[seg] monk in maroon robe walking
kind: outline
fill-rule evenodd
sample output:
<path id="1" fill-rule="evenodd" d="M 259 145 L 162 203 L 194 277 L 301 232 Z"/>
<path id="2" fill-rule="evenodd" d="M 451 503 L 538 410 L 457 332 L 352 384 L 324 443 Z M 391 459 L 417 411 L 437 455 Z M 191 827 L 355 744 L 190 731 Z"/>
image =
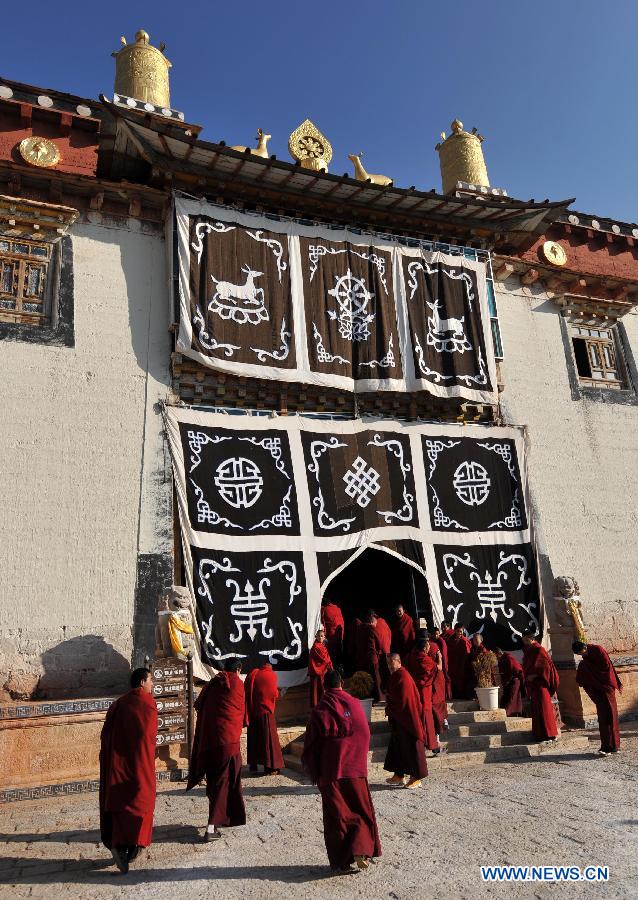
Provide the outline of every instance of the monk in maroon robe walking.
<path id="1" fill-rule="evenodd" d="M 601 740 L 600 755 L 607 755 L 619 752 L 620 740 L 617 706 L 615 692 L 622 692 L 622 684 L 607 651 L 600 645 L 575 641 L 572 645 L 573 652 L 582 656 L 576 675 L 576 681 L 585 691 L 596 706 Z"/>
<path id="2" fill-rule="evenodd" d="M 437 665 L 437 670 L 432 688 L 432 707 L 435 730 L 438 737 L 448 725 L 447 716 L 447 686 L 445 678 L 445 664 L 444 660 L 447 659 L 447 647 L 442 639 L 438 643 L 434 640 L 430 640 L 428 653 Z M 443 645 L 444 651 L 441 650 L 441 645 Z"/>
<path id="3" fill-rule="evenodd" d="M 410 776 L 405 788 L 417 788 L 421 783 L 421 779 L 428 775 L 424 744 L 425 739 L 422 704 L 417 686 L 406 668 L 402 667 L 400 655 L 392 653 L 389 658 L 390 677 L 388 683 L 388 692 L 386 704 L 386 712 L 391 728 L 391 735 L 383 768 L 394 773 L 386 782 L 395 785 L 404 784 L 404 778 L 406 774 Z"/>
<path id="4" fill-rule="evenodd" d="M 253 669 L 247 677 L 244 684 L 246 704 L 245 713 L 245 723 L 247 727 L 247 761 L 251 771 L 256 772 L 259 765 L 264 765 L 264 774 L 269 775 L 278 774 L 284 763 L 276 725 L 275 712 L 276 701 L 279 695 L 277 677 L 270 664 L 266 663 L 257 669 Z"/>
<path id="5" fill-rule="evenodd" d="M 453 699 L 467 699 L 469 694 L 469 658 L 471 650 L 471 645 L 464 633 L 465 629 L 462 625 L 456 624 L 453 635 L 447 640 L 448 660 L 448 665 L 452 691 Z"/>
<path id="6" fill-rule="evenodd" d="M 331 869 L 345 872 L 350 871 L 353 863 L 360 869 L 368 868 L 370 859 L 382 855 L 374 808 L 367 780 L 370 731 L 361 703 L 342 689 L 342 680 L 339 671 L 331 670 L 326 674 L 324 694 L 319 704 L 312 710 L 305 736 L 302 764 L 321 793 L 325 844 Z"/>
<path id="7" fill-rule="evenodd" d="M 532 727 L 534 736 L 537 741 L 545 742 L 556 741 L 558 733 L 558 729 L 552 699 L 558 688 L 559 680 L 558 673 L 547 651 L 540 645 L 531 632 L 525 632 L 522 637 L 524 647 L 523 664 L 523 672 L 528 693 L 531 703 Z"/>
<path id="8" fill-rule="evenodd" d="M 423 720 L 425 736 L 425 746 L 435 753 L 439 753 L 439 746 L 436 727 L 433 712 L 433 688 L 436 677 L 440 671 L 440 653 L 435 659 L 430 652 L 431 646 L 428 638 L 419 638 L 406 660 L 405 665 L 413 679 L 419 691 L 423 712 Z"/>
<path id="9" fill-rule="evenodd" d="M 126 875 L 130 864 L 137 856 L 142 848 L 151 845 L 156 792 L 155 759 L 158 719 L 157 706 L 152 695 L 153 683 L 151 672 L 145 668 L 137 668 L 131 675 L 131 690 L 111 704 L 106 715 L 101 734 L 99 803 L 101 840 L 111 852 L 118 869 Z"/>
<path id="10" fill-rule="evenodd" d="M 364 621 L 358 626 L 355 637 L 355 645 L 354 662 L 356 670 L 368 672 L 373 679 L 375 700 L 385 700 L 385 694 L 381 683 L 380 664 L 380 658 L 384 655 L 380 638 L 376 628 L 377 617 L 373 611 L 369 611 L 365 617 Z"/>
<path id="11" fill-rule="evenodd" d="M 502 692 L 500 706 L 505 709 L 507 716 L 521 716 L 523 709 L 522 701 L 525 691 L 523 669 L 521 665 L 512 654 L 498 648 L 494 651 L 498 660 L 498 667 L 501 678 Z"/>
<path id="12" fill-rule="evenodd" d="M 391 652 L 392 638 L 392 631 L 388 623 L 382 616 L 377 613 L 376 616 L 375 626 L 381 649 L 379 657 L 379 671 L 382 690 L 385 693 L 387 682 L 390 674 L 387 661 L 387 655 Z"/>
<path id="13" fill-rule="evenodd" d="M 321 608 L 321 621 L 325 631 L 328 650 L 333 665 L 337 665 L 341 662 L 343 654 L 344 626 L 344 621 L 342 611 L 338 605 L 329 601 L 325 601 Z"/>
<path id="14" fill-rule="evenodd" d="M 433 627 L 430 633 L 430 637 L 431 643 L 435 644 L 441 653 L 442 661 L 442 669 L 445 685 L 445 700 L 449 702 L 452 698 L 451 683 L 449 675 L 448 660 L 448 654 L 447 641 L 443 638 L 439 627 Z M 445 713 L 445 718 L 447 718 L 447 707 Z"/>
<path id="15" fill-rule="evenodd" d="M 416 639 L 416 635 L 413 618 L 406 613 L 402 604 L 398 604 L 395 609 L 395 618 L 392 624 L 392 650 L 399 653 L 404 665 L 414 645 Z"/>
<path id="16" fill-rule="evenodd" d="M 310 650 L 308 666 L 310 701 L 310 708 L 312 709 L 317 705 L 323 694 L 323 686 L 326 673 L 334 667 L 325 641 L 325 631 L 322 626 L 318 631 L 313 645 Z"/>
<path id="17" fill-rule="evenodd" d="M 197 720 L 188 780 L 186 789 L 190 790 L 206 776 L 206 792 L 209 802 L 209 813 L 208 824 L 204 837 L 205 843 L 221 838 L 220 826 L 240 826 L 246 823 L 245 807 L 242 793 L 241 774 L 242 760 L 240 748 L 240 741 L 245 714 L 245 697 L 244 686 L 239 676 L 241 662 L 235 658 L 226 661 L 226 671 L 218 673 L 205 685 L 196 701 Z"/>

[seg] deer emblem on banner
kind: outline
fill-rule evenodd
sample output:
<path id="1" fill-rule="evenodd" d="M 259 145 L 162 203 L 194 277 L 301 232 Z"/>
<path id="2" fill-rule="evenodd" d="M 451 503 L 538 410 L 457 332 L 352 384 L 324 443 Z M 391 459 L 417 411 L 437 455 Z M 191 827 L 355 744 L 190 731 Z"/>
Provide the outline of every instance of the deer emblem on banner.
<path id="1" fill-rule="evenodd" d="M 230 282 L 216 279 L 211 273 L 211 278 L 215 284 L 216 290 L 208 306 L 208 310 L 218 315 L 224 320 L 232 320 L 240 325 L 247 323 L 257 325 L 261 321 L 267 321 L 269 317 L 265 304 L 265 298 L 264 289 L 255 285 L 255 279 L 262 276 L 263 272 L 253 270 L 247 265 L 243 265 L 242 270 L 246 275 L 246 282 L 242 285 L 234 284 Z"/>
<path id="2" fill-rule="evenodd" d="M 472 346 L 466 335 L 464 326 L 465 316 L 445 318 L 441 318 L 440 313 L 442 306 L 440 300 L 436 299 L 434 303 L 426 302 L 433 314 L 427 318 L 428 325 L 427 344 L 434 347 L 437 352 L 457 352 L 462 353 L 471 350 Z"/>

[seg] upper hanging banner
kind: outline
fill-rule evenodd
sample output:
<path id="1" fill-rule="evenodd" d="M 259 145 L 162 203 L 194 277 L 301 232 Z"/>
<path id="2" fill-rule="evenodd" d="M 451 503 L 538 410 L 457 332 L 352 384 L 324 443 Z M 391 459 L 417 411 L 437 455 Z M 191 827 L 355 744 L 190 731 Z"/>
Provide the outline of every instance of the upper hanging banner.
<path id="1" fill-rule="evenodd" d="M 175 197 L 179 275 L 180 321 L 177 351 L 209 367 L 236 375 L 330 386 L 354 392 L 424 390 L 439 397 L 459 397 L 479 403 L 497 403 L 495 366 L 486 293 L 484 264 L 464 257 L 428 251 L 363 234 L 285 221 Z"/>

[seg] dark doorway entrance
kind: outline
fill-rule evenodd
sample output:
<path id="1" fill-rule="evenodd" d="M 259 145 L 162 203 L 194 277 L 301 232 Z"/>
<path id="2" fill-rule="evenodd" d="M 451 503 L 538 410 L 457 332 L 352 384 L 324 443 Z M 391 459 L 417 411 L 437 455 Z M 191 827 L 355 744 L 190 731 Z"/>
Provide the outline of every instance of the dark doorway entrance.
<path id="1" fill-rule="evenodd" d="M 425 618 L 430 628 L 433 624 L 432 611 L 426 578 L 410 564 L 384 551 L 368 548 L 355 559 L 328 584 L 323 593 L 324 598 L 330 600 L 341 608 L 344 618 L 346 635 L 345 648 L 348 644 L 349 623 L 369 609 L 373 609 L 391 625 L 394 617 L 394 609 L 399 602 L 414 620 L 415 628 L 419 630 L 419 618 Z"/>

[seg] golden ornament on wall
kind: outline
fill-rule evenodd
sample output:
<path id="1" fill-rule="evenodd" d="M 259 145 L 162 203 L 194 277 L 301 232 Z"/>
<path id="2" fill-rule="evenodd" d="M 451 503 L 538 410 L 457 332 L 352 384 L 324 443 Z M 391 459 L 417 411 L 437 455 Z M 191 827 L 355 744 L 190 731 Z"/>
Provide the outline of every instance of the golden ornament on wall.
<path id="1" fill-rule="evenodd" d="M 300 163 L 302 167 L 316 171 L 327 172 L 329 164 L 332 158 L 332 146 L 328 140 L 310 120 L 306 119 L 300 126 L 291 133 L 288 143 L 289 151 L 292 157 Z"/>
<path id="2" fill-rule="evenodd" d="M 552 241 L 545 241 L 542 247 L 542 254 L 545 260 L 551 264 L 557 266 L 564 266 L 567 261 L 567 255 L 563 247 L 559 243 Z"/>
<path id="3" fill-rule="evenodd" d="M 33 136 L 21 141 L 18 148 L 20 154 L 25 161 L 31 165 L 39 167 L 48 168 L 55 166 L 61 161 L 61 155 L 58 146 L 53 142 L 45 138 Z"/>

